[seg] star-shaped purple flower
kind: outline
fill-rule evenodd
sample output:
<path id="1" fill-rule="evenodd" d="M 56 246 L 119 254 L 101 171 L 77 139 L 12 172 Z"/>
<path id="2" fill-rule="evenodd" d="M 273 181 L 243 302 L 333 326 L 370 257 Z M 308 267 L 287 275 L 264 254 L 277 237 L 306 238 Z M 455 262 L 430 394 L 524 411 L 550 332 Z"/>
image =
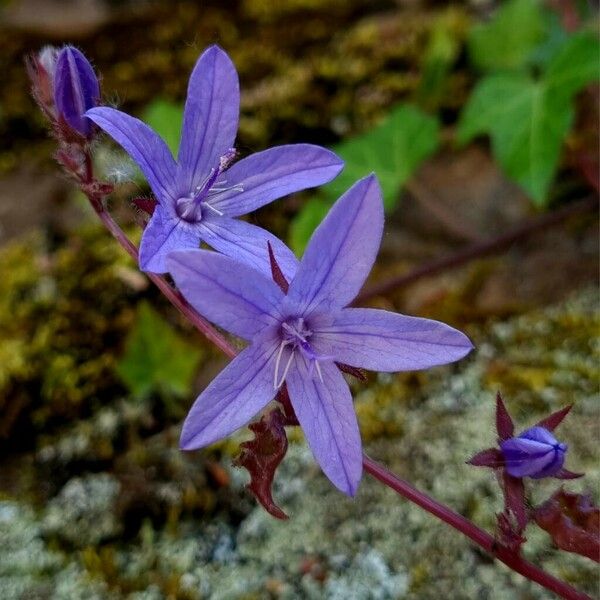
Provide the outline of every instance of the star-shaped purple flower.
<path id="1" fill-rule="evenodd" d="M 341 171 L 343 163 L 335 154 L 323 148 L 308 144 L 282 145 L 250 156 L 232 165 L 236 153 L 233 147 L 238 127 L 240 95 L 237 72 L 228 55 L 217 46 L 212 46 L 201 55 L 190 77 L 184 115 L 180 147 L 176 162 L 164 141 L 144 123 L 120 111 L 106 107 L 93 108 L 85 114 L 120 144 L 139 165 L 158 201 L 155 211 L 143 234 L 140 249 L 140 266 L 142 270 L 157 273 L 166 273 L 166 256 L 173 250 L 199 247 L 201 240 L 224 254 L 268 272 L 269 262 L 264 250 L 268 241 L 273 245 L 285 275 L 291 276 L 297 267 L 297 261 L 292 252 L 274 236 L 261 228 L 236 219 L 284 195 L 328 182 Z"/>
<path id="2" fill-rule="evenodd" d="M 440 322 L 373 309 L 345 308 L 358 293 L 375 260 L 383 230 L 383 208 L 381 190 L 374 175 L 359 181 L 339 199 L 313 235 L 286 295 L 275 282 L 261 273 L 222 255 L 199 250 L 173 252 L 167 260 L 169 271 L 186 299 L 205 317 L 234 334 L 251 342 L 217 377 L 197 399 L 185 421 L 181 437 L 181 448 L 189 450 L 205 446 L 226 436 L 246 423 L 273 399 L 279 387 L 285 382 L 296 415 L 315 457 L 330 480 L 343 492 L 354 496 L 362 473 L 362 455 L 360 434 L 349 388 L 336 362 L 359 368 L 391 372 L 426 368 L 459 360 L 472 349 L 472 344 L 464 334 Z"/>

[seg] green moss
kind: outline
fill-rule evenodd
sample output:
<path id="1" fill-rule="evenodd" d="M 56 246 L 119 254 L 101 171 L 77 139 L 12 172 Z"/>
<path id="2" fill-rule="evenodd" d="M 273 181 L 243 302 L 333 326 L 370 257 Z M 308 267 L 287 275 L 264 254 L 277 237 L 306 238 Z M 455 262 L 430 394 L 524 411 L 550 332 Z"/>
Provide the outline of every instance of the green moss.
<path id="1" fill-rule="evenodd" d="M 111 238 L 95 227 L 85 227 L 57 250 L 53 250 L 41 235 L 34 235 L 0 250 L 0 336 L 3 340 L 2 352 L 7 358 L 0 361 L 0 415 L 5 437 L 16 424 L 23 425 L 25 418 L 37 430 L 59 419 L 71 419 L 89 413 L 93 403 L 112 394 L 120 388 L 114 377 L 115 353 L 133 318 L 132 300 L 136 294 L 119 275 L 119 269 L 131 268 L 128 260 Z"/>

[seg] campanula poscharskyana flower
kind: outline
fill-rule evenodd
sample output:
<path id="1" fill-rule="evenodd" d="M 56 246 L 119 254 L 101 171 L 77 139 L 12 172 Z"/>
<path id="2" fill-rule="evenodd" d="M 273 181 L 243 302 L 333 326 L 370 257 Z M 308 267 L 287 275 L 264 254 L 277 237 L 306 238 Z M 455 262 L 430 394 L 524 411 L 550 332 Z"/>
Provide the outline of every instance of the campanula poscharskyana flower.
<path id="1" fill-rule="evenodd" d="M 381 241 L 384 220 L 381 190 L 374 175 L 359 181 L 337 201 L 312 237 L 285 294 L 271 278 L 256 270 L 222 255 L 199 249 L 172 252 L 167 260 L 168 269 L 185 298 L 203 315 L 216 324 L 251 343 L 212 382 L 198 397 L 185 420 L 181 436 L 181 448 L 191 450 L 211 444 L 244 425 L 270 402 L 285 382 L 293 408 L 315 458 L 331 481 L 346 494 L 355 495 L 362 473 L 362 455 L 360 434 L 349 388 L 336 362 L 354 367 L 389 372 L 422 369 L 455 361 L 465 356 L 473 346 L 464 334 L 440 322 L 373 309 L 345 308 L 357 295 L 375 260 Z"/>
<path id="2" fill-rule="evenodd" d="M 203 53 L 195 65 L 189 81 L 179 152 L 176 162 L 164 141 L 149 127 L 137 119 L 112 108 L 98 107 L 87 112 L 87 116 L 120 144 L 139 165 L 157 199 L 158 203 L 142 237 L 140 248 L 140 266 L 142 270 L 155 273 L 166 273 L 166 257 L 171 251 L 199 247 L 201 241 L 222 253 L 266 272 L 271 269 L 265 249 L 269 241 L 275 250 L 283 272 L 289 277 L 295 272 L 298 262 L 291 251 L 273 235 L 261 228 L 236 219 L 282 196 L 328 182 L 340 172 L 344 163 L 332 152 L 312 144 L 298 144 L 278 146 L 252 155 L 232 165 L 237 153 L 233 147 L 238 127 L 240 98 L 237 72 L 228 55 L 217 46 L 211 46 Z"/>

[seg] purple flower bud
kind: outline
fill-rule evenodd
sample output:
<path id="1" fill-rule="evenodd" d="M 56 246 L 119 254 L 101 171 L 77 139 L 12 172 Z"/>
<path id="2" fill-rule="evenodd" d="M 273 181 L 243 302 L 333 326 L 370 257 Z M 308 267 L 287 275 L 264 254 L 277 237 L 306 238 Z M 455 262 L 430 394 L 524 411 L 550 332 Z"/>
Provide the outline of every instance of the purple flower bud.
<path id="1" fill-rule="evenodd" d="M 561 470 L 565 460 L 567 445 L 557 441 L 550 431 L 543 427 L 535 426 L 521 433 L 518 437 L 513 437 L 500 442 L 501 449 L 505 462 L 505 468 L 509 475 L 519 478 L 528 477 L 535 479 L 554 476 Z"/>
<path id="2" fill-rule="evenodd" d="M 72 128 L 85 137 L 89 137 L 92 131 L 92 122 L 83 114 L 89 109 L 97 105 L 100 98 L 100 86 L 96 75 L 90 63 L 80 51 L 71 46 L 65 46 L 60 52 L 56 61 L 54 72 L 54 99 L 58 117 L 63 119 Z"/>

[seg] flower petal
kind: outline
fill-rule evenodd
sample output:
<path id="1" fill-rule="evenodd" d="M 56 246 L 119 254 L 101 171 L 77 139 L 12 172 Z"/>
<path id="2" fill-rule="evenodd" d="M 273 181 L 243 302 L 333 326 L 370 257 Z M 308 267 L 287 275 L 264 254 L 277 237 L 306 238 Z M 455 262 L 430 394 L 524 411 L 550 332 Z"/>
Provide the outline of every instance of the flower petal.
<path id="1" fill-rule="evenodd" d="M 207 250 L 188 250 L 171 253 L 167 260 L 168 269 L 174 279 L 177 286 L 184 296 L 197 311 L 211 321 L 230 332 L 249 341 L 267 327 L 276 324 L 275 316 L 284 294 L 274 282 L 251 267 L 218 253 Z"/>
<path id="2" fill-rule="evenodd" d="M 210 203 L 218 210 L 231 217 L 245 215 L 274 200 L 297 191 L 321 185 L 333 179 L 343 169 L 343 161 L 334 153 L 319 146 L 308 144 L 295 144 L 275 147 L 251 155 L 236 163 L 221 175 L 214 185 L 218 187 L 227 187 L 227 191 L 218 194 Z M 240 186 L 244 191 L 239 191 Z"/>
<path id="3" fill-rule="evenodd" d="M 338 368 L 331 361 L 323 361 L 319 364 L 323 379 L 319 380 L 315 369 L 311 374 L 303 356 L 297 353 L 287 378 L 286 383 L 292 405 L 314 456 L 326 475 L 338 489 L 351 496 L 355 495 L 362 475 L 362 448 L 360 434 L 349 388 Z"/>
<path id="4" fill-rule="evenodd" d="M 239 83 L 236 69 L 228 55 L 219 46 L 213 45 L 203 52 L 195 66 L 189 80 L 178 159 L 178 182 L 181 186 L 180 193 L 187 194 L 194 190 L 210 173 L 211 169 L 219 167 L 219 158 L 233 146 L 238 127 L 239 111 Z"/>
<path id="5" fill-rule="evenodd" d="M 273 385 L 273 357 L 277 348 L 276 340 L 272 333 L 259 337 L 254 344 L 243 350 L 210 384 L 197 398 L 184 422 L 179 446 L 185 450 L 191 450 L 206 446 L 228 435 L 244 425 L 273 399 L 275 392 Z"/>
<path id="6" fill-rule="evenodd" d="M 406 316 L 382 310 L 352 308 L 342 310 L 334 319 L 332 325 L 323 325 L 316 327 L 314 332 L 318 337 L 320 351 L 332 356 L 338 361 L 356 367 L 377 371 L 399 371 L 416 370 L 453 362 L 462 358 L 471 351 L 473 345 L 464 334 L 453 328 L 440 322 L 422 318 Z"/>
<path id="7" fill-rule="evenodd" d="M 271 270 L 267 242 L 270 242 L 278 264 L 286 279 L 290 280 L 294 275 L 298 266 L 298 260 L 289 248 L 275 236 L 262 228 L 240 220 L 212 215 L 209 215 L 201 221 L 202 231 L 202 239 L 215 250 L 253 267 L 271 278 Z"/>
<path id="8" fill-rule="evenodd" d="M 526 439 L 518 438 L 511 438 L 500 443 L 501 450 L 505 459 L 505 464 L 506 470 L 512 477 L 523 477 L 527 476 L 532 477 L 545 471 L 554 464 L 557 454 L 552 447 L 544 443 Z"/>
<path id="9" fill-rule="evenodd" d="M 174 202 L 176 165 L 168 147 L 162 139 L 149 127 L 141 121 L 123 112 L 107 107 L 96 107 L 86 111 L 85 116 L 93 121 L 123 147 L 139 166 L 160 203 L 166 203 L 170 204 Z"/>
<path id="10" fill-rule="evenodd" d="M 375 176 L 371 175 L 359 181 L 336 202 L 326 217 L 313 234 L 299 267 L 295 278 L 291 281 L 288 296 L 291 305 L 306 314 L 321 308 L 333 309 L 344 307 L 356 296 L 374 263 L 381 239 L 383 228 L 383 205 L 380 187 Z"/>
<path id="11" fill-rule="evenodd" d="M 140 267 L 142 271 L 160 274 L 167 272 L 166 258 L 171 251 L 198 248 L 200 244 L 200 230 L 198 225 L 185 222 L 175 216 L 161 205 L 157 205 L 152 217 L 145 228 L 141 239 L 139 257 Z"/>
<path id="12" fill-rule="evenodd" d="M 552 446 L 558 444 L 558 441 L 552 434 L 549 430 L 543 427 L 539 426 L 534 426 L 519 434 L 518 438 L 523 439 L 527 439 L 535 441 L 546 444 Z"/>

